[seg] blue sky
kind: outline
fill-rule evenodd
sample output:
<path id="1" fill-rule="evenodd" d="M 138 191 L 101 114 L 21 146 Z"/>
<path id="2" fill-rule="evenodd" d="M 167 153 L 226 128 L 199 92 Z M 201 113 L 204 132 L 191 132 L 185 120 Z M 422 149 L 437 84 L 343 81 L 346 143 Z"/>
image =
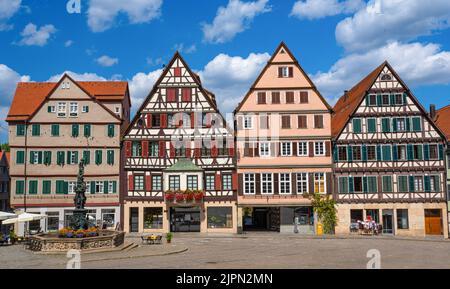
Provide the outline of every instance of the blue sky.
<path id="1" fill-rule="evenodd" d="M 372 1 L 356 0 L 282 0 L 182 0 L 81 0 L 81 13 L 68 14 L 66 3 L 74 0 L 0 0 L 0 117 L 5 119 L 17 81 L 55 81 L 66 70 L 79 80 L 129 80 L 133 103 L 135 109 L 145 97 L 161 71 L 162 64 L 167 63 L 178 48 L 190 66 L 201 75 L 205 87 L 216 93 L 219 105 L 223 112 L 231 112 L 248 89 L 280 41 L 284 40 L 332 106 L 344 89 L 348 89 L 387 58 L 426 108 L 433 102 L 438 108 L 450 104 L 450 0 L 376 0 Z M 0 142 L 7 142 L 6 123 L 1 121 Z"/>

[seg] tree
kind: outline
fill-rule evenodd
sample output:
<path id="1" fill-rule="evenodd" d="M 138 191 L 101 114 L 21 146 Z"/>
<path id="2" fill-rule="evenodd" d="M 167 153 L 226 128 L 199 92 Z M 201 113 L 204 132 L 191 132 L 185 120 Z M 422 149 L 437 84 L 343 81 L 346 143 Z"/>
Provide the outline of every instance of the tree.
<path id="1" fill-rule="evenodd" d="M 5 144 L 1 144 L 1 151 L 10 152 L 10 147 L 8 143 L 3 143 Z"/>
<path id="2" fill-rule="evenodd" d="M 322 222 L 325 235 L 326 234 L 334 234 L 334 229 L 337 223 L 337 217 L 336 202 L 328 195 L 324 197 L 317 193 L 312 196 L 312 205 L 315 213 L 317 213 L 317 216 L 320 222 Z"/>

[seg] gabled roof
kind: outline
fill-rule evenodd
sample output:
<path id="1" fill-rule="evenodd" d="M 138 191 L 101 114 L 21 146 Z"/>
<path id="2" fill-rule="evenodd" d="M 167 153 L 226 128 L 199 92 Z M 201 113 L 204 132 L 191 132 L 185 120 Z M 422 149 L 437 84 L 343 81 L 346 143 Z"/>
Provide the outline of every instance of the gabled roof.
<path id="1" fill-rule="evenodd" d="M 5 157 L 7 164 L 9 167 L 10 161 L 10 152 L 8 152 L 0 151 L 0 162 L 4 156 Z"/>
<path id="2" fill-rule="evenodd" d="M 185 158 L 181 158 L 173 165 L 165 170 L 165 171 L 170 172 L 188 172 L 203 171 L 201 168 L 196 165 L 190 160 Z"/>
<path id="3" fill-rule="evenodd" d="M 345 94 L 339 98 L 335 105 L 333 109 L 334 113 L 332 116 L 332 136 L 337 137 L 345 127 L 348 121 L 357 109 L 362 101 L 368 90 L 372 87 L 376 80 L 379 75 L 387 64 L 387 62 L 384 62 L 378 67 L 352 88 Z"/>
<path id="4" fill-rule="evenodd" d="M 447 105 L 436 112 L 436 118 L 435 122 L 436 124 L 445 135 L 448 141 L 450 142 L 450 105 Z"/>
<path id="5" fill-rule="evenodd" d="M 6 121 L 24 121 L 29 119 L 36 113 L 46 100 L 54 91 L 59 85 L 62 80 L 67 77 L 77 85 L 91 97 L 95 100 L 102 101 L 113 100 L 122 101 L 128 94 L 128 82 L 122 82 L 107 81 L 103 82 L 78 82 L 69 77 L 66 73 L 59 82 L 21 82 L 17 84 L 16 91 L 7 117 Z M 102 106 L 106 109 L 116 117 L 117 116 L 104 106 Z"/>
<path id="6" fill-rule="evenodd" d="M 274 62 L 275 57 L 276 57 L 281 49 L 283 49 L 290 56 L 292 60 L 292 64 L 296 66 L 301 72 L 305 78 L 307 82 L 311 85 L 311 89 L 315 91 L 321 100 L 330 111 L 333 109 L 331 107 L 325 99 L 317 89 L 315 85 L 300 65 L 295 57 L 284 42 L 282 41 L 278 46 L 275 51 L 272 55 L 268 62 L 252 85 L 248 92 L 243 99 L 238 105 L 234 111 L 234 114 L 238 112 L 256 87 L 256 86 L 267 70 L 271 66 L 280 62 Z"/>

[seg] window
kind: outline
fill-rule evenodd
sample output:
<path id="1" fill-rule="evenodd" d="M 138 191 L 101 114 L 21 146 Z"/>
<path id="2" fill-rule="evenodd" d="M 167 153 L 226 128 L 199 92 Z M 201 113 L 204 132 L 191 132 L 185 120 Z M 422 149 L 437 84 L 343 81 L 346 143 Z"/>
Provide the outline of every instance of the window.
<path id="1" fill-rule="evenodd" d="M 394 98 L 395 104 L 396 105 L 403 105 L 403 94 L 395 94 Z"/>
<path id="2" fill-rule="evenodd" d="M 71 182 L 68 182 L 68 193 L 71 194 L 75 194 L 76 184 L 77 183 L 73 181 L 69 181 Z"/>
<path id="3" fill-rule="evenodd" d="M 244 194 L 251 194 L 251 195 L 255 194 L 255 174 L 251 173 L 248 173 L 244 174 Z"/>
<path id="4" fill-rule="evenodd" d="M 301 104 L 305 104 L 308 103 L 308 91 L 301 91 L 300 94 L 300 102 Z"/>
<path id="5" fill-rule="evenodd" d="M 438 153 L 438 145 L 429 145 L 429 158 L 432 160 L 438 159 L 439 158 Z M 449 159 L 450 161 L 450 158 Z"/>
<path id="6" fill-rule="evenodd" d="M 382 128 L 382 132 L 385 133 L 390 132 L 390 119 L 388 118 L 382 118 L 381 120 Z"/>
<path id="7" fill-rule="evenodd" d="M 315 115 L 314 117 L 314 121 L 315 127 L 316 129 L 320 129 L 324 128 L 323 117 L 323 115 Z"/>
<path id="8" fill-rule="evenodd" d="M 338 160 L 341 161 L 346 161 L 348 159 L 347 156 L 347 147 L 342 146 L 338 146 Z"/>
<path id="9" fill-rule="evenodd" d="M 76 151 L 68 151 L 67 154 L 67 164 L 70 165 L 78 164 L 78 152 Z"/>
<path id="10" fill-rule="evenodd" d="M 17 151 L 16 154 L 16 164 L 24 164 L 25 160 L 25 155 L 24 151 Z"/>
<path id="11" fill-rule="evenodd" d="M 398 145 L 397 148 L 397 156 L 398 160 L 405 160 L 407 159 L 406 150 L 406 146 L 404 145 Z"/>
<path id="12" fill-rule="evenodd" d="M 289 173 L 281 173 L 279 174 L 280 182 L 280 194 L 291 194 L 291 174 Z"/>
<path id="13" fill-rule="evenodd" d="M 116 191 L 117 187 L 116 189 L 117 183 L 114 181 L 110 181 L 106 183 L 108 183 L 108 193 L 113 194 L 111 193 L 116 193 Z"/>
<path id="14" fill-rule="evenodd" d="M 108 124 L 107 127 L 107 133 L 108 137 L 112 138 L 113 137 L 115 136 L 115 125 L 113 124 Z"/>
<path id="15" fill-rule="evenodd" d="M 145 209 L 144 207 L 143 221 L 144 225 L 144 229 L 162 229 L 163 227 L 163 208 L 161 207 L 146 207 Z"/>
<path id="16" fill-rule="evenodd" d="M 17 195 L 24 194 L 24 190 L 25 184 L 23 180 L 16 180 L 16 193 Z"/>
<path id="17" fill-rule="evenodd" d="M 104 193 L 104 182 L 102 181 L 96 181 L 95 184 L 95 193 Z"/>
<path id="18" fill-rule="evenodd" d="M 142 154 L 142 145 L 140 141 L 133 141 L 132 144 L 132 157 L 140 157 Z"/>
<path id="19" fill-rule="evenodd" d="M 24 136 L 25 134 L 25 125 L 21 124 L 17 124 L 19 125 L 16 125 L 16 136 Z"/>
<path id="20" fill-rule="evenodd" d="M 339 177 L 338 180 L 339 187 L 338 190 L 339 193 L 347 193 L 349 192 L 348 187 L 348 177 Z"/>
<path id="21" fill-rule="evenodd" d="M 286 103 L 289 104 L 293 104 L 295 103 L 295 99 L 294 92 L 286 92 Z"/>
<path id="22" fill-rule="evenodd" d="M 406 176 L 398 176 L 398 192 L 408 192 L 408 177 Z"/>
<path id="23" fill-rule="evenodd" d="M 394 119 L 394 127 L 395 131 L 402 132 L 406 131 L 406 122 L 405 118 L 398 118 Z"/>
<path id="24" fill-rule="evenodd" d="M 266 104 L 266 93 L 264 92 L 258 92 L 257 97 L 257 103 L 260 104 Z"/>
<path id="25" fill-rule="evenodd" d="M 175 88 L 168 88 L 166 89 L 167 91 L 167 102 L 176 102 L 177 100 L 177 89 Z"/>
<path id="26" fill-rule="evenodd" d="M 232 228 L 233 226 L 233 220 L 232 207 L 208 207 L 207 210 L 207 222 L 208 228 Z"/>
<path id="27" fill-rule="evenodd" d="M 252 117 L 250 116 L 244 116 L 244 129 L 252 129 L 253 127 L 252 121 Z"/>
<path id="28" fill-rule="evenodd" d="M 314 155 L 317 156 L 324 156 L 325 154 L 325 146 L 324 142 L 314 142 Z"/>
<path id="29" fill-rule="evenodd" d="M 413 177 L 414 183 L 414 191 L 417 192 L 422 192 L 424 191 L 423 182 L 423 177 L 421 176 L 415 176 Z"/>
<path id="30" fill-rule="evenodd" d="M 270 173 L 262 173 L 261 176 L 261 194 L 273 194 L 273 175 Z"/>
<path id="31" fill-rule="evenodd" d="M 152 175 L 152 191 L 162 191 L 162 176 L 160 175 Z"/>
<path id="32" fill-rule="evenodd" d="M 72 124 L 72 137 L 78 137 L 79 135 L 79 125 L 77 124 Z"/>
<path id="33" fill-rule="evenodd" d="M 40 125 L 38 124 L 33 124 L 32 127 L 32 136 L 40 136 Z"/>
<path id="34" fill-rule="evenodd" d="M 137 191 L 144 191 L 144 176 L 142 175 L 135 175 L 134 178 L 134 190 Z"/>
<path id="35" fill-rule="evenodd" d="M 382 74 L 380 79 L 382 80 L 380 81 L 388 81 L 392 80 L 392 76 L 388 74 Z"/>
<path id="36" fill-rule="evenodd" d="M 263 129 L 269 129 L 269 116 L 267 115 L 260 115 L 260 128 Z"/>
<path id="37" fill-rule="evenodd" d="M 58 230 L 59 228 L 59 212 L 46 212 L 47 218 L 47 231 L 53 232 Z"/>
<path id="38" fill-rule="evenodd" d="M 382 94 L 382 99 L 381 97 L 382 103 L 381 102 L 382 106 L 389 106 L 390 104 L 390 95 L 388 94 Z"/>
<path id="39" fill-rule="evenodd" d="M 421 118 L 419 117 L 413 117 L 412 120 L 413 131 L 416 132 L 420 132 L 422 130 L 421 127 Z"/>
<path id="40" fill-rule="evenodd" d="M 300 194 L 307 193 L 308 191 L 308 182 L 307 173 L 298 173 L 296 174 L 297 178 L 297 193 Z"/>
<path id="41" fill-rule="evenodd" d="M 169 176 L 169 190 L 176 191 L 176 190 L 180 190 L 180 176 Z"/>
<path id="42" fill-rule="evenodd" d="M 215 175 L 206 175 L 206 181 L 205 179 L 206 186 L 206 190 L 209 191 L 214 191 L 215 189 Z"/>
<path id="43" fill-rule="evenodd" d="M 430 183 L 429 187 L 431 192 L 437 192 L 441 191 L 440 188 L 439 180 L 439 176 L 437 175 L 433 176 L 429 176 Z"/>
<path id="44" fill-rule="evenodd" d="M 86 105 L 82 107 L 82 113 L 88 113 L 89 111 L 89 106 Z"/>
<path id="45" fill-rule="evenodd" d="M 107 164 L 110 165 L 114 165 L 115 156 L 114 155 L 114 150 L 107 150 Z"/>
<path id="46" fill-rule="evenodd" d="M 370 133 L 376 133 L 376 119 L 374 118 L 368 118 L 367 121 L 367 132 Z"/>
<path id="47" fill-rule="evenodd" d="M 283 115 L 281 116 L 282 120 L 282 129 L 290 129 L 291 127 L 291 119 L 290 115 Z"/>
<path id="48" fill-rule="evenodd" d="M 353 132 L 356 133 L 361 133 L 361 120 L 362 119 L 356 118 L 352 120 L 353 128 Z"/>
<path id="49" fill-rule="evenodd" d="M 353 191 L 357 193 L 359 193 L 363 192 L 363 178 L 361 177 L 353 177 Z"/>
<path id="50" fill-rule="evenodd" d="M 64 102 L 59 102 L 58 105 L 58 112 L 57 116 L 60 117 L 65 117 L 67 112 L 67 110 L 66 103 Z"/>
<path id="51" fill-rule="evenodd" d="M 84 127 L 84 137 L 90 137 L 91 135 L 91 125 L 89 124 L 85 124 Z"/>
<path id="52" fill-rule="evenodd" d="M 152 114 L 152 127 L 159 128 L 161 125 L 161 116 L 158 114 Z"/>
<path id="53" fill-rule="evenodd" d="M 325 173 L 314 173 L 314 192 L 317 193 L 323 194 L 326 193 L 325 178 Z"/>
<path id="54" fill-rule="evenodd" d="M 308 156 L 308 142 L 298 142 L 298 148 L 297 152 L 298 156 Z"/>
<path id="55" fill-rule="evenodd" d="M 278 72 L 278 77 L 281 78 L 286 78 L 293 77 L 293 67 L 281 66 L 283 67 L 279 67 Z"/>
<path id="56" fill-rule="evenodd" d="M 270 155 L 270 143 L 264 142 L 266 143 L 260 143 L 259 146 L 259 153 L 260 157 L 269 157 Z"/>
<path id="57" fill-rule="evenodd" d="M 272 92 L 272 104 L 280 104 L 281 100 L 280 102 L 280 92 Z"/>
<path id="58" fill-rule="evenodd" d="M 364 189 L 365 192 L 367 190 L 368 193 L 376 193 L 378 191 L 377 186 L 377 177 L 375 176 L 368 176 L 367 179 L 367 189 Z"/>
<path id="59" fill-rule="evenodd" d="M 190 190 L 197 190 L 198 188 L 198 176 L 194 175 L 191 175 L 187 176 L 187 189 Z"/>
<path id="60" fill-rule="evenodd" d="M 368 106 L 377 106 L 377 96 L 374 94 L 369 94 L 368 97 Z"/>
<path id="61" fill-rule="evenodd" d="M 305 115 L 299 115 L 298 118 L 298 128 L 301 129 L 306 129 L 307 127 L 307 116 Z"/>
<path id="62" fill-rule="evenodd" d="M 409 209 L 397 209 L 397 228 L 400 229 L 409 229 L 408 210 Z"/>
<path id="63" fill-rule="evenodd" d="M 60 128 L 58 124 L 52 124 L 51 127 L 51 136 L 56 137 L 58 137 L 60 132 L 60 131 L 59 127 Z"/>
<path id="64" fill-rule="evenodd" d="M 392 176 L 383 176 L 383 192 L 391 193 L 392 191 Z"/>
<path id="65" fill-rule="evenodd" d="M 223 174 L 222 177 L 222 190 L 225 191 L 231 191 L 232 189 L 232 175 L 230 174 Z"/>
<path id="66" fill-rule="evenodd" d="M 292 143 L 290 142 L 282 142 L 281 145 L 281 156 L 292 156 Z"/>
<path id="67" fill-rule="evenodd" d="M 102 150 L 96 150 L 95 153 L 95 164 L 97 165 L 101 165 L 102 163 L 103 158 L 102 157 Z"/>
<path id="68" fill-rule="evenodd" d="M 362 159 L 361 146 L 353 146 L 351 147 L 352 149 L 352 159 L 355 161 L 360 161 Z"/>
<path id="69" fill-rule="evenodd" d="M 157 142 L 150 142 L 149 147 L 149 156 L 152 157 L 158 157 L 159 155 L 159 143 Z"/>
<path id="70" fill-rule="evenodd" d="M 413 159 L 416 160 L 422 160 L 423 156 L 422 145 L 414 145 L 412 146 L 413 150 Z"/>
<path id="71" fill-rule="evenodd" d="M 74 102 L 71 102 L 70 105 L 69 116 L 72 117 L 77 117 L 78 115 L 78 103 Z"/>
<path id="72" fill-rule="evenodd" d="M 49 106 L 48 107 L 48 113 L 55 113 L 56 111 L 56 107 L 51 105 Z"/>
<path id="73" fill-rule="evenodd" d="M 369 145 L 365 148 L 367 148 L 367 160 L 370 161 L 375 161 L 376 159 L 376 146 L 374 145 Z"/>

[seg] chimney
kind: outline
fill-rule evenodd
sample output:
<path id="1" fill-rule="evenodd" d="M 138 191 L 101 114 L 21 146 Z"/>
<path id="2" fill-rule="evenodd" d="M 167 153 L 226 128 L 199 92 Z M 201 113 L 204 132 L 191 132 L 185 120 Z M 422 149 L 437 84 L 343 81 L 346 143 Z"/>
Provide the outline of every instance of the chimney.
<path id="1" fill-rule="evenodd" d="M 430 118 L 434 121 L 436 120 L 436 108 L 434 104 L 431 104 L 430 107 L 429 114 Z"/>
<path id="2" fill-rule="evenodd" d="M 346 101 L 348 98 L 348 92 L 350 91 L 346 90 L 344 92 L 344 100 Z"/>

